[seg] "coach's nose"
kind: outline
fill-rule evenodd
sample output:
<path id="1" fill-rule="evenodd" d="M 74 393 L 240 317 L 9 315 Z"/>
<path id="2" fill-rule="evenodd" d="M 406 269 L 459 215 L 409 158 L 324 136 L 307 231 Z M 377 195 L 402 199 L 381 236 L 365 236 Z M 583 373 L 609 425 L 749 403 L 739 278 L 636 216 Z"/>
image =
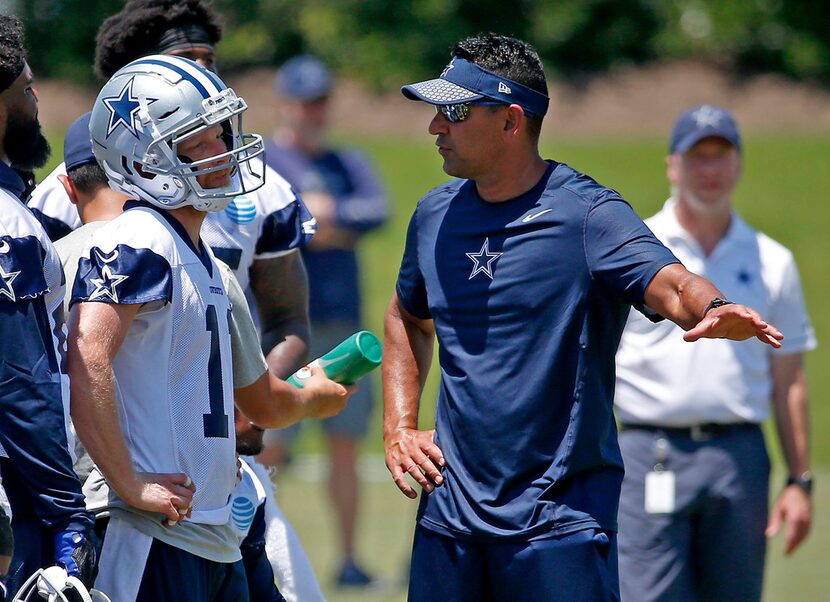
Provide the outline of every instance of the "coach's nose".
<path id="1" fill-rule="evenodd" d="M 429 134 L 434 135 L 446 134 L 449 130 L 450 123 L 444 115 L 439 111 L 437 110 L 428 127 Z"/>

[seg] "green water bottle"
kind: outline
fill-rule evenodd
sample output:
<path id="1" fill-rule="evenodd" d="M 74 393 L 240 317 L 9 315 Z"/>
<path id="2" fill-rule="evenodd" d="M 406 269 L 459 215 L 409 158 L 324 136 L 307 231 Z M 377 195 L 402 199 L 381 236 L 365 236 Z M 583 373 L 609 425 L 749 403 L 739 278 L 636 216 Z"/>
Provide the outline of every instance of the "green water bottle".
<path id="1" fill-rule="evenodd" d="M 349 337 L 325 354 L 299 370 L 288 378 L 287 382 L 299 388 L 303 388 L 303 381 L 311 376 L 311 366 L 319 366 L 331 380 L 343 384 L 353 384 L 360 378 L 380 365 L 382 357 L 382 345 L 378 337 L 368 331 L 359 331 Z"/>

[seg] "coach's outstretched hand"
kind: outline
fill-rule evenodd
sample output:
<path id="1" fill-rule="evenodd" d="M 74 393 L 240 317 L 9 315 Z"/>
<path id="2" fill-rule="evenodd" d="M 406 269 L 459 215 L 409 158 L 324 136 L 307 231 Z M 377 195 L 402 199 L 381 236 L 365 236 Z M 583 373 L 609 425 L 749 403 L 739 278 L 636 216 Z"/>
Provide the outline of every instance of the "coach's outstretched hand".
<path id="1" fill-rule="evenodd" d="M 693 342 L 703 338 L 722 338 L 739 341 L 745 340 L 754 336 L 762 342 L 777 348 L 781 347 L 780 341 L 784 338 L 783 334 L 773 326 L 764 321 L 756 311 L 749 307 L 738 304 L 729 304 L 709 310 L 702 320 L 684 334 L 684 341 Z"/>
<path id="2" fill-rule="evenodd" d="M 401 428 L 388 435 L 384 441 L 386 465 L 390 472 L 395 483 L 404 494 L 411 499 L 417 498 L 417 493 L 409 484 L 405 478 L 406 473 L 410 474 L 417 483 L 428 493 L 437 487 L 443 484 L 443 478 L 439 470 L 445 466 L 445 461 L 441 450 L 434 442 L 434 430 L 425 431 L 405 428 Z"/>

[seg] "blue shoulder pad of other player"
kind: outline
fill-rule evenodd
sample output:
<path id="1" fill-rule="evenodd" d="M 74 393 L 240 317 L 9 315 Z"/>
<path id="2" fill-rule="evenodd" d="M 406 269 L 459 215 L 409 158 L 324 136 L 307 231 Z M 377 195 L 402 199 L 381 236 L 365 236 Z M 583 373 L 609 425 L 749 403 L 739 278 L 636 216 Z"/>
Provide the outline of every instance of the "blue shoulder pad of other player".
<path id="1" fill-rule="evenodd" d="M 45 256 L 45 252 L 39 240 L 34 236 L 27 236 L 16 238 L 7 235 L 0 237 L 0 302 L 9 302 L 13 303 L 33 299 L 47 292 L 48 288 L 43 271 L 43 260 Z"/>
<path id="2" fill-rule="evenodd" d="M 150 249 L 142 248 L 136 249 L 126 245 L 120 244 L 107 254 L 97 247 L 90 248 L 90 258 L 82 257 L 79 261 L 78 269 L 72 292 L 71 305 L 77 302 L 90 301 L 123 304 L 139 304 L 160 300 L 168 302 L 172 299 L 173 286 L 171 269 L 167 260 Z"/>
<path id="3" fill-rule="evenodd" d="M 292 187 L 295 197 L 295 201 L 282 208 L 267 215 L 264 221 L 262 231 L 256 245 L 255 252 L 259 254 L 270 253 L 304 247 L 311 239 L 316 231 L 316 221 L 308 210 L 301 198 Z"/>

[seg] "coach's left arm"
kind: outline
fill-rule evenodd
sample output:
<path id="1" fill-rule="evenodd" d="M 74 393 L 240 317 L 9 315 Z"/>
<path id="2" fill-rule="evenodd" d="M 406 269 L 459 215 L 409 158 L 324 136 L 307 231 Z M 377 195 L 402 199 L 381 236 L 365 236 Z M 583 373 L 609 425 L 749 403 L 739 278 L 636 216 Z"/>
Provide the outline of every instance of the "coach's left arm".
<path id="1" fill-rule="evenodd" d="M 732 303 L 710 308 L 710 302 L 724 296 L 709 280 L 691 273 L 679 263 L 673 263 L 661 268 L 646 288 L 644 299 L 647 306 L 662 316 L 671 320 L 687 331 L 684 335 L 684 340 L 691 342 L 704 338 L 723 338 L 740 341 L 755 337 L 765 343 L 777 348 L 781 346 L 779 341 L 783 339 L 783 334 L 767 322 L 753 309 L 744 305 Z"/>
<path id="2" fill-rule="evenodd" d="M 790 476 L 800 477 L 809 471 L 809 424 L 808 391 L 803 362 L 803 353 L 772 355 L 771 367 L 773 386 L 772 394 L 777 430 Z M 810 494 L 796 482 L 785 486 L 774 503 L 766 533 L 769 538 L 775 536 L 786 522 L 785 554 L 791 554 L 804 540 L 810 531 L 812 514 Z"/>
<path id="3" fill-rule="evenodd" d="M 254 261 L 250 269 L 250 281 L 257 307 L 262 334 L 262 349 L 271 372 L 284 379 L 302 366 L 308 359 L 310 335 L 308 300 L 308 280 L 301 254 L 298 249 L 283 255 Z"/>

